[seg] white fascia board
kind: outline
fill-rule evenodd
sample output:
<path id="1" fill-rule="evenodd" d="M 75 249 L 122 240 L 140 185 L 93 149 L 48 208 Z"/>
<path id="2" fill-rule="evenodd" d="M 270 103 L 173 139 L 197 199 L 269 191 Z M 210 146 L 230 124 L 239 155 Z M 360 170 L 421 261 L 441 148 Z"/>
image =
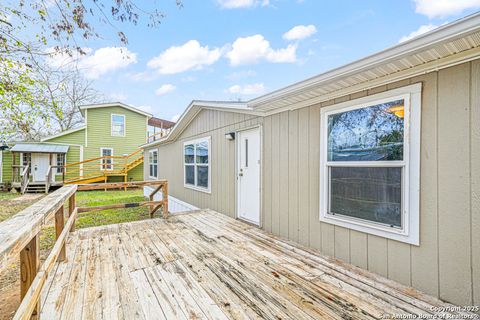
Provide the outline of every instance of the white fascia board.
<path id="1" fill-rule="evenodd" d="M 154 115 L 151 114 L 136 108 L 120 102 L 113 102 L 111 103 L 93 104 L 89 105 L 85 105 L 79 106 L 79 108 L 83 115 L 83 111 L 87 109 L 92 109 L 108 107 L 121 107 L 128 110 L 138 113 L 150 118 Z"/>
<path id="2" fill-rule="evenodd" d="M 146 148 L 157 145 L 163 144 L 174 140 L 190 123 L 202 109 L 210 110 L 214 110 L 237 113 L 247 114 L 259 116 L 263 116 L 266 114 L 263 112 L 254 110 L 246 106 L 246 104 L 238 103 L 199 101 L 192 101 L 176 123 L 172 130 L 171 130 L 167 136 L 159 140 L 142 145 L 141 146 L 142 148 Z"/>
<path id="3" fill-rule="evenodd" d="M 433 61 L 411 68 L 389 75 L 366 82 L 364 82 L 329 93 L 324 94 L 292 104 L 288 106 L 280 107 L 265 111 L 265 115 L 267 116 L 289 110 L 294 110 L 310 106 L 337 98 L 343 97 L 347 95 L 377 87 L 383 85 L 399 81 L 428 73 L 437 71 L 463 63 L 471 61 L 480 58 L 480 46 L 442 59 Z"/>
<path id="4" fill-rule="evenodd" d="M 255 108 L 260 105 L 293 93 L 299 92 L 309 87 L 321 84 L 323 82 L 328 82 L 343 77 L 348 76 L 390 61 L 424 50 L 441 42 L 445 42 L 450 41 L 455 38 L 460 38 L 464 35 L 480 29 L 480 13 L 477 13 L 452 23 L 438 28 L 413 39 L 394 46 L 387 49 L 324 73 L 307 79 L 251 100 L 247 102 L 248 106 Z"/>

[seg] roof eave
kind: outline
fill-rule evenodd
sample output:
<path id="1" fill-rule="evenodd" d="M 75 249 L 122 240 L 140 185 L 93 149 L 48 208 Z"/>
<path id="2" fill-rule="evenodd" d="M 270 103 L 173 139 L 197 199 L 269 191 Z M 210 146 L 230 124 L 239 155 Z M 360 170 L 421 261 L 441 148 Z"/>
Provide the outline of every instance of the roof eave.
<path id="1" fill-rule="evenodd" d="M 293 93 L 307 89 L 335 79 L 357 73 L 362 71 L 398 58 L 410 54 L 423 50 L 438 43 L 450 41 L 456 38 L 460 38 L 465 35 L 479 29 L 480 23 L 480 12 L 478 12 L 454 22 L 436 29 L 412 39 L 353 62 L 299 82 L 293 84 L 251 100 L 247 102 L 248 106 L 255 108 L 263 104 L 271 102 Z"/>

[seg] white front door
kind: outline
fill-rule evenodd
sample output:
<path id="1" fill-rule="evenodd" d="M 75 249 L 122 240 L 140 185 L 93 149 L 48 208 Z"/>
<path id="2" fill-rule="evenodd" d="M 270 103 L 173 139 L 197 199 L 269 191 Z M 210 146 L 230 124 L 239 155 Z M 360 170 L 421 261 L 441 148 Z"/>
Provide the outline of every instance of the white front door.
<path id="1" fill-rule="evenodd" d="M 237 213 L 238 217 L 245 220 L 258 225 L 260 224 L 260 181 L 261 165 L 260 161 L 261 157 L 260 140 L 260 128 L 256 128 L 238 132 L 237 143 L 237 180 L 238 188 Z"/>
<path id="2" fill-rule="evenodd" d="M 46 176 L 49 164 L 49 154 L 39 153 L 33 153 L 31 157 L 32 165 L 31 171 L 33 176 L 33 182 L 45 182 L 46 180 Z"/>

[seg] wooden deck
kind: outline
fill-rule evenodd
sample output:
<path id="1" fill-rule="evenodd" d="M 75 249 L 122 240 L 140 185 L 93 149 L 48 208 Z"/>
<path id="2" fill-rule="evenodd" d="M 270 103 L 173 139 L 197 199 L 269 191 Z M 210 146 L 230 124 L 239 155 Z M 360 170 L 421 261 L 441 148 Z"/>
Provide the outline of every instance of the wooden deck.
<path id="1" fill-rule="evenodd" d="M 257 228 L 214 212 L 206 210 L 172 216 L 167 219 L 155 219 L 75 231 L 68 240 L 67 261 L 59 264 L 48 279 L 41 297 L 41 319 L 254 319 L 368 319 L 379 318 L 386 314 L 434 314 L 432 307 L 447 305 L 436 299 L 383 278 L 272 236 Z"/>

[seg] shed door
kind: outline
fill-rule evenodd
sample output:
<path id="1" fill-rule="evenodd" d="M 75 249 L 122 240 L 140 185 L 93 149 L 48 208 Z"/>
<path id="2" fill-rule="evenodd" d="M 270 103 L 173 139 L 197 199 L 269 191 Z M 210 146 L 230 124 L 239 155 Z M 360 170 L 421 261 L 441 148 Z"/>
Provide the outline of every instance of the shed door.
<path id="1" fill-rule="evenodd" d="M 43 153 L 33 153 L 32 156 L 32 168 L 31 168 L 33 176 L 33 181 L 36 182 L 42 182 L 46 181 L 46 176 L 49 164 L 49 154 Z"/>
<path id="2" fill-rule="evenodd" d="M 237 213 L 238 217 L 252 223 L 260 225 L 260 174 L 261 170 L 260 159 L 260 128 L 255 128 L 248 130 L 238 132 L 237 145 L 237 181 L 238 186 Z"/>

